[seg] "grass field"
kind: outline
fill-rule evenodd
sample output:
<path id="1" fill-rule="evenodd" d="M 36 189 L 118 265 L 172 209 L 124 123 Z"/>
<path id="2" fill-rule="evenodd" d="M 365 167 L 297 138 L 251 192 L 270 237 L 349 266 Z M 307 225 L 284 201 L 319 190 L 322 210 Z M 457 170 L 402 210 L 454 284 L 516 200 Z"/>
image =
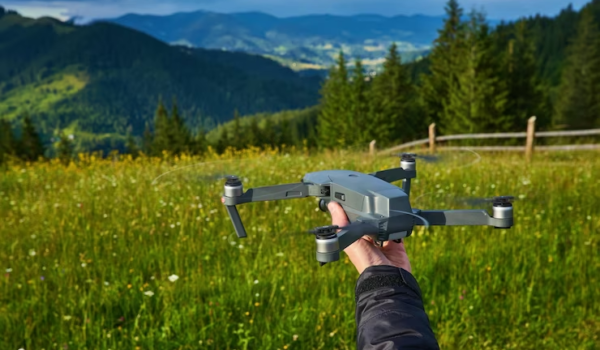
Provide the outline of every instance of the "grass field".
<path id="1" fill-rule="evenodd" d="M 245 188 L 299 181 L 305 172 L 341 168 L 367 172 L 399 165 L 398 158 L 371 159 L 359 153 L 323 153 L 310 155 L 299 152 L 283 155 L 248 152 L 246 161 L 227 161 L 191 166 L 200 160 L 186 159 L 163 161 L 146 159 L 113 161 L 85 157 L 68 168 L 58 164 L 13 165 L 0 176 L 0 349 L 355 349 L 354 289 L 358 273 L 343 254 L 340 261 L 320 268 L 315 259 L 314 237 L 296 232 L 331 223 L 328 214 L 318 211 L 315 199 L 259 203 L 238 207 L 250 237 L 238 239 L 220 201 L 223 182 L 202 180 L 201 174 L 227 172 L 243 177 Z M 525 166 L 522 155 L 482 154 L 481 160 L 468 153 L 453 153 L 444 164 L 418 164 L 418 181 L 414 181 L 411 194 L 413 207 L 427 209 L 462 208 L 448 199 L 456 196 L 513 195 L 522 199 L 515 203 L 515 226 L 510 231 L 479 227 L 437 228 L 418 230 L 405 241 L 415 275 L 423 291 L 426 310 L 443 349 L 600 349 L 600 178 L 600 153 L 537 153 L 533 165 Z M 170 173 L 154 181 L 160 174 L 177 169 Z"/>

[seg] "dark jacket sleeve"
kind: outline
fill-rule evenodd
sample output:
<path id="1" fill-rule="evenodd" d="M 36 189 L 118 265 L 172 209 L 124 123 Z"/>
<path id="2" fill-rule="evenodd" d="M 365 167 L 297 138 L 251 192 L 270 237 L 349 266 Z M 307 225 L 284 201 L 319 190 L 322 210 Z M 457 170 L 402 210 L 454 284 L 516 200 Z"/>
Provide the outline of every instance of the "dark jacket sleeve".
<path id="1" fill-rule="evenodd" d="M 356 299 L 357 349 L 374 349 L 381 350 L 404 349 L 440 349 L 430 325 L 424 309 L 421 291 L 415 278 L 406 270 L 391 266 L 372 266 L 363 271 L 357 282 L 355 293 Z"/>

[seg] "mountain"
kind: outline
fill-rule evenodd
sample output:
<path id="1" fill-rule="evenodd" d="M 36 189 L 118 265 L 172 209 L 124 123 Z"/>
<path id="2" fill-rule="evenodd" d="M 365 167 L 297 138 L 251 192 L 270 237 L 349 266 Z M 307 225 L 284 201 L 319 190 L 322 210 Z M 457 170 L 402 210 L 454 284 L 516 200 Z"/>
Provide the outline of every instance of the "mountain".
<path id="1" fill-rule="evenodd" d="M 141 135 L 147 122 L 151 122 L 160 97 L 170 106 L 173 96 L 177 99 L 179 108 L 191 129 L 201 126 L 209 128 L 233 118 L 236 108 L 243 115 L 302 108 L 317 104 L 321 77 L 303 77 L 271 60 L 253 55 L 168 45 L 143 33 L 112 23 L 96 23 L 80 26 L 50 18 L 31 19 L 1 10 L 0 15 L 0 118 L 7 118 L 15 123 L 26 112 L 30 113 L 47 140 L 59 128 L 75 134 L 81 148 L 111 148 L 111 144 L 122 142 L 129 131 L 135 135 Z"/>
<path id="2" fill-rule="evenodd" d="M 106 20 L 144 32 L 167 43 L 233 51 L 241 51 L 263 55 L 273 58 L 297 70 L 306 69 L 324 69 L 333 64 L 336 57 L 341 49 L 351 57 L 362 57 L 367 68 L 376 69 L 380 66 L 387 51 L 392 42 L 396 42 L 404 60 L 413 60 L 426 54 L 443 22 L 443 17 L 436 17 L 419 15 L 386 17 L 377 15 L 338 16 L 330 15 L 315 15 L 281 18 L 258 12 L 225 14 L 203 11 L 180 13 L 164 16 L 130 14 L 114 19 Z"/>

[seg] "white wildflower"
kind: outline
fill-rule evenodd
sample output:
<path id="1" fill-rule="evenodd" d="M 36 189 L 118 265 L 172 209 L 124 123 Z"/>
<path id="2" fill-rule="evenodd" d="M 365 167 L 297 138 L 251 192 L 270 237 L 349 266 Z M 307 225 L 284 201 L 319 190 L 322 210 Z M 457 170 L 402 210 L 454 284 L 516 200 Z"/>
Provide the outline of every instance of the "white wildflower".
<path id="1" fill-rule="evenodd" d="M 255 279 L 254 284 L 258 284 L 259 282 L 260 281 L 256 280 Z"/>
<path id="2" fill-rule="evenodd" d="M 63 317 L 64 319 L 64 320 L 68 321 L 73 317 L 71 316 L 67 315 Z"/>
<path id="3" fill-rule="evenodd" d="M 150 297 L 151 297 L 155 294 L 151 291 L 147 291 L 145 292 L 144 293 L 144 294 Z"/>
<path id="4" fill-rule="evenodd" d="M 29 253 L 29 255 L 34 256 L 36 255 L 36 252 L 34 250 L 30 250 Z"/>
<path id="5" fill-rule="evenodd" d="M 167 278 L 172 282 L 176 282 L 174 281 L 178 280 L 179 277 L 176 275 L 172 275 Z"/>
<path id="6" fill-rule="evenodd" d="M 12 268 L 7 268 L 6 271 L 8 273 L 12 272 L 13 271 Z"/>

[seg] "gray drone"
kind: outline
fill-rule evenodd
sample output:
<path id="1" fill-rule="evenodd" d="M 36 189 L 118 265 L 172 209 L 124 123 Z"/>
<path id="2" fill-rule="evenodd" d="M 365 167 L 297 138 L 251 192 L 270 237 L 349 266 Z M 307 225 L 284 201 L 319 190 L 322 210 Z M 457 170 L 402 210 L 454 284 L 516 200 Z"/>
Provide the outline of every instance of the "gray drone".
<path id="1" fill-rule="evenodd" d="M 465 226 L 490 226 L 501 229 L 507 229 L 513 227 L 513 197 L 504 196 L 481 200 L 493 204 L 492 216 L 485 210 L 427 210 L 413 209 L 409 200 L 411 185 L 411 179 L 416 178 L 416 158 L 421 157 L 414 154 L 404 153 L 401 157 L 400 167 L 380 171 L 368 174 L 345 170 L 332 170 L 309 173 L 304 176 L 300 183 L 286 184 L 249 189 L 245 193 L 241 182 L 237 176 L 227 176 L 222 201 L 226 207 L 238 237 L 244 239 L 247 235 L 237 209 L 236 205 L 255 202 L 302 198 L 311 196 L 319 198 L 319 208 L 326 213 L 328 202 L 335 201 L 341 205 L 348 217 L 350 224 L 343 227 L 333 225 L 318 227 L 309 231 L 316 236 L 316 259 L 322 265 L 339 260 L 340 252 L 365 235 L 370 236 L 381 246 L 385 241 L 392 240 L 397 242 L 401 239 L 410 236 L 415 225 Z M 402 188 L 391 184 L 402 179 Z"/>

